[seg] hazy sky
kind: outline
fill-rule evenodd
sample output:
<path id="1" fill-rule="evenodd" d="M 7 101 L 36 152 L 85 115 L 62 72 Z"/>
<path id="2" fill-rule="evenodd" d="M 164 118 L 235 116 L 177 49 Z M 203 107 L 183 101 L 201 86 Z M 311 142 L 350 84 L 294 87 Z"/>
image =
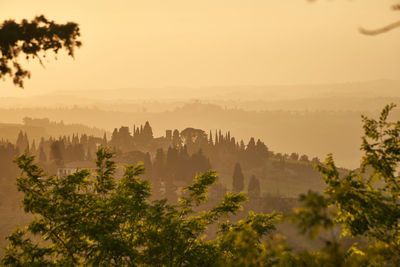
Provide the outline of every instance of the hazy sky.
<path id="1" fill-rule="evenodd" d="M 392 12 L 389 5 L 396 1 L 368 0 L 343 0 L 329 1 L 321 0 L 312 4 L 305 0 L 143 0 L 139 1 L 61 0 L 0 0 L 0 20 L 30 18 L 42 14 L 59 22 L 73 21 L 79 23 L 81 28 L 83 47 L 77 51 L 75 61 L 62 55 L 57 62 L 50 57 L 45 70 L 37 63 L 28 65 L 32 73 L 32 79 L 25 81 L 25 91 L 15 88 L 10 81 L 0 83 L 0 96 L 39 93 L 58 90 L 107 89 L 130 87 L 199 86 L 228 85 L 249 85 L 343 82 L 382 79 L 398 79 L 400 67 L 400 30 L 374 37 L 364 36 L 356 32 L 359 26 L 374 28 L 398 20 L 400 12 Z"/>

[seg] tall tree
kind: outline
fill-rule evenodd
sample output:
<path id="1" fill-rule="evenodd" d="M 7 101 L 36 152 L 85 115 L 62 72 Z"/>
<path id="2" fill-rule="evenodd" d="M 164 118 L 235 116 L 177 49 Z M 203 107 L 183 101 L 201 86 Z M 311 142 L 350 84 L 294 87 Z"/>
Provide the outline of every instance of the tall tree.
<path id="1" fill-rule="evenodd" d="M 16 143 L 17 148 L 18 148 L 20 153 L 24 153 L 28 148 L 29 144 L 26 133 L 24 135 L 21 129 L 18 135 Z"/>
<path id="2" fill-rule="evenodd" d="M 256 147 L 256 145 L 254 137 L 251 137 L 247 146 L 246 149 L 247 150 L 250 152 L 251 152 L 255 151 Z"/>
<path id="3" fill-rule="evenodd" d="M 155 158 L 154 160 L 152 170 L 153 168 L 153 174 L 154 178 L 162 180 L 165 180 L 166 158 L 165 154 L 162 148 L 158 149 L 157 149 Z"/>
<path id="4" fill-rule="evenodd" d="M 148 121 L 146 121 L 145 126 L 144 124 L 142 135 L 143 133 L 143 140 L 144 142 L 148 142 L 152 141 L 153 137 L 153 132 L 151 127 Z"/>
<path id="5" fill-rule="evenodd" d="M 50 159 L 55 161 L 55 162 L 57 166 L 61 166 L 63 165 L 65 150 L 64 143 L 61 141 L 55 141 L 51 144 L 50 149 Z"/>
<path id="6" fill-rule="evenodd" d="M 174 147 L 178 147 L 180 148 L 182 146 L 182 142 L 179 131 L 176 128 L 173 132 L 172 140 L 172 144 Z"/>
<path id="7" fill-rule="evenodd" d="M 233 192 L 239 192 L 243 191 L 244 187 L 244 175 L 243 175 L 241 167 L 239 163 L 236 163 L 234 169 L 233 177 L 233 182 L 232 186 Z"/>

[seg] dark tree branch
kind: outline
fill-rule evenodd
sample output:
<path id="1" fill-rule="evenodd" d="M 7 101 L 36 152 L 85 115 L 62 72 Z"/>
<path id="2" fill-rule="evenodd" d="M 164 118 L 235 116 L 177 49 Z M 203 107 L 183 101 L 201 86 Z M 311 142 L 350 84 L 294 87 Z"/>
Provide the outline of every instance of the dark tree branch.
<path id="1" fill-rule="evenodd" d="M 56 55 L 59 50 L 66 50 L 69 56 L 74 57 L 74 49 L 81 46 L 81 42 L 77 40 L 80 35 L 78 24 L 71 22 L 64 24 L 58 24 L 53 21 L 47 20 L 43 15 L 35 17 L 32 21 L 22 20 L 21 23 L 17 23 L 13 20 L 5 20 L 0 27 L 0 78 L 4 79 L 7 75 L 11 77 L 15 85 L 23 88 L 23 80 L 30 77 L 30 71 L 23 69 L 18 61 L 20 55 L 23 54 L 27 60 L 31 58 L 37 58 L 42 65 L 41 58 L 45 57 L 48 50 L 53 51 Z"/>
<path id="2" fill-rule="evenodd" d="M 396 21 L 398 22 L 393 23 L 381 28 L 370 30 L 362 28 L 359 29 L 359 30 L 362 34 L 369 35 L 376 35 L 384 33 L 392 30 L 396 28 L 400 27 L 400 21 Z"/>

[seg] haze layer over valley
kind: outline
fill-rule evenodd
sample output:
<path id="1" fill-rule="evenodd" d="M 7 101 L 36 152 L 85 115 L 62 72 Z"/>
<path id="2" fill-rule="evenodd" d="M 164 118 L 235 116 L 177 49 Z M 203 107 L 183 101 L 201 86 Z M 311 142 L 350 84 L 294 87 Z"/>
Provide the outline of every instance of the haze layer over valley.
<path id="1" fill-rule="evenodd" d="M 304 85 L 254 86 L 236 86 L 193 88 L 131 88 L 108 90 L 66 91 L 57 91 L 53 93 L 36 95 L 31 92 L 25 96 L 1 98 L 0 122 L 21 124 L 24 117 L 43 118 L 68 124 L 81 124 L 97 128 L 92 130 L 80 129 L 100 137 L 106 131 L 109 137 L 111 132 L 122 125 L 132 127 L 149 121 L 152 126 L 155 136 L 165 135 L 165 130 L 174 129 L 182 130 L 188 127 L 198 128 L 207 132 L 216 130 L 229 131 L 237 138 L 243 139 L 246 143 L 251 137 L 262 139 L 272 151 L 289 154 L 293 152 L 315 156 L 323 160 L 328 153 L 333 153 L 339 165 L 348 168 L 358 168 L 360 153 L 361 114 L 372 116 L 388 102 L 400 103 L 400 81 L 381 80 L 377 81 L 334 84 Z M 0 138 L 14 139 L 11 135 L 1 132 Z M 400 113 L 396 109 L 392 115 L 395 120 L 399 118 Z M 57 137 L 57 133 L 51 131 L 44 134 Z M 39 138 L 39 134 L 32 133 L 34 138 Z"/>

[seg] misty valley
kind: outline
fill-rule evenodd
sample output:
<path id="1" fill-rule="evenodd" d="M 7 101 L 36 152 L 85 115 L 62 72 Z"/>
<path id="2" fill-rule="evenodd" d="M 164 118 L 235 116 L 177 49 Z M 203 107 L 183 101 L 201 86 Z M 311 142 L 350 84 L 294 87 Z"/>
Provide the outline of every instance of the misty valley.
<path id="1" fill-rule="evenodd" d="M 32 219 L 31 215 L 25 214 L 19 203 L 27 201 L 23 195 L 19 186 L 17 191 L 15 178 L 21 174 L 21 164 L 14 160 L 22 154 L 33 159 L 26 164 L 38 164 L 44 171 L 39 175 L 49 175 L 49 179 L 67 179 L 88 171 L 86 179 L 98 179 L 99 171 L 109 168 L 109 174 L 113 174 L 116 184 L 127 179 L 127 171 L 135 166 L 142 181 L 149 184 L 149 201 L 163 201 L 172 207 L 180 207 L 196 179 L 215 170 L 215 176 L 209 187 L 206 206 L 194 208 L 194 212 L 203 212 L 219 202 L 230 194 L 241 194 L 245 192 L 248 198 L 241 208 L 234 212 L 230 218 L 234 222 L 243 223 L 248 213 L 275 214 L 269 220 L 275 221 L 279 213 L 285 216 L 301 216 L 301 212 L 293 215 L 293 211 L 302 209 L 305 201 L 312 201 L 313 194 L 324 194 L 326 190 L 326 180 L 321 179 L 321 168 L 329 168 L 330 161 L 325 162 L 317 157 L 296 152 L 284 153 L 270 150 L 268 144 L 256 137 L 251 137 L 247 140 L 237 138 L 229 131 L 225 132 L 219 129 L 206 131 L 198 128 L 166 129 L 164 135 L 156 136 L 150 122 L 129 126 L 120 126 L 110 131 L 75 123 L 54 122 L 46 118 L 37 119 L 24 116 L 22 124 L 4 123 L 0 125 L 1 130 L 0 155 L 0 209 L 2 216 L 1 226 L 2 246 L 7 246 L 5 238 L 16 225 L 28 224 Z M 311 239 L 299 233 L 297 225 L 286 222 L 273 227 L 277 235 L 287 236 L 284 242 L 296 251 L 324 247 L 325 238 L 339 238 L 340 232 L 338 227 L 334 227 L 331 234 L 322 232 L 320 239 Z M 201 230 L 207 239 L 219 238 L 217 221 L 210 220 L 208 227 Z M 351 174 L 350 169 L 334 167 L 337 175 L 344 176 Z M 196 103 L 184 108 L 195 107 L 207 112 L 210 106 Z M 101 151 L 112 161 L 100 167 Z M 314 113 L 303 113 L 304 119 L 314 121 Z M 351 241 L 345 241 L 342 246 L 347 247 L 351 245 Z M 25 174 L 33 175 L 27 168 Z M 80 186 L 75 189 L 79 195 Z M 283 113 L 274 112 L 278 116 Z"/>
<path id="2" fill-rule="evenodd" d="M 207 133 L 201 129 L 187 128 L 181 131 L 175 130 L 166 130 L 165 136 L 155 137 L 148 121 L 144 125 L 116 127 L 109 138 L 106 132 L 99 136 L 100 130 L 82 126 L 52 123 L 47 119 L 38 119 L 24 118 L 25 125 L 36 128 L 25 128 L 37 136 L 38 132 L 46 132 L 40 125 L 50 131 L 58 131 L 62 132 L 77 131 L 71 135 L 55 137 L 41 138 L 30 140 L 28 133 L 20 130 L 13 143 L 2 137 L 0 165 L 3 171 L 0 176 L 2 188 L 1 202 L 4 212 L 9 206 L 11 197 L 15 202 L 12 209 L 2 214 L 10 218 L 2 221 L 2 229 L 8 229 L 17 222 L 12 220 L 16 215 L 15 207 L 19 201 L 15 186 L 15 180 L 8 177 L 18 177 L 19 170 L 12 160 L 24 151 L 33 156 L 46 173 L 62 177 L 73 173 L 80 169 L 95 169 L 96 152 L 101 147 L 110 147 L 117 165 L 117 179 L 121 179 L 124 165 L 131 164 L 135 165 L 142 163 L 145 170 L 143 178 L 152 184 L 153 197 L 158 199 L 167 198 L 174 203 L 183 194 L 182 190 L 193 182 L 193 178 L 199 173 L 204 173 L 212 169 L 218 172 L 218 183 L 210 188 L 210 199 L 216 201 L 224 196 L 227 191 L 238 192 L 247 191 L 251 199 L 248 209 L 266 212 L 274 210 L 290 210 L 298 195 L 312 189 L 322 191 L 323 184 L 318 173 L 312 165 L 321 163 L 318 158 L 296 153 L 285 154 L 272 152 L 261 139 L 237 140 L 228 132 L 215 131 Z M 2 125 L 2 133 L 15 131 L 12 126 Z M 86 130 L 94 134 L 77 134 Z"/>
<path id="3" fill-rule="evenodd" d="M 151 267 L 361 267 L 400 266 L 400 91 L 399 68 L 400 0 L 327 1 L 317 0 L 283 1 L 188 0 L 102 1 L 0 0 L 0 267 L 114 266 Z"/>

